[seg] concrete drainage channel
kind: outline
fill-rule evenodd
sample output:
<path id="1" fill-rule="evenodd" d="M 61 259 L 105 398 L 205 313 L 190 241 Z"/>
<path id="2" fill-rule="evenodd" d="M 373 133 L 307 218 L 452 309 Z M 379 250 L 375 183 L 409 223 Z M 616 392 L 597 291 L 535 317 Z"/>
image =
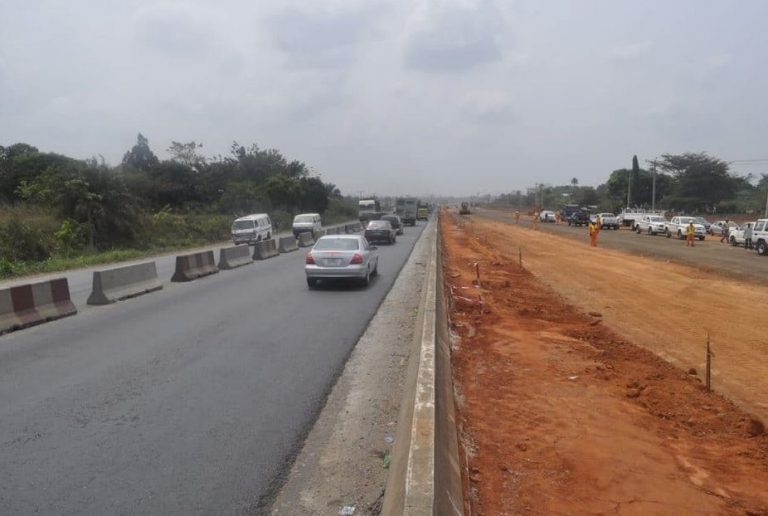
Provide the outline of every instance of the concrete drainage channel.
<path id="1" fill-rule="evenodd" d="M 464 508 L 451 365 L 451 343 L 448 324 L 447 307 L 441 272 L 442 266 L 439 229 L 429 259 L 423 299 L 420 308 L 420 330 L 415 339 L 416 347 L 414 357 L 418 356 L 418 366 L 410 369 L 400 412 L 392 461 L 382 508 L 383 515 L 464 515 Z"/>

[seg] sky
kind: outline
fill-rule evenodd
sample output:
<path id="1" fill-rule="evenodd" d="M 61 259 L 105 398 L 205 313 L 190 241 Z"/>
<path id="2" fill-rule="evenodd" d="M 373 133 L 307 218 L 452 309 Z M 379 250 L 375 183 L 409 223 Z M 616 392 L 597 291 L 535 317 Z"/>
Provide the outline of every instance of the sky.
<path id="1" fill-rule="evenodd" d="M 635 153 L 642 164 L 660 154 L 704 151 L 727 161 L 768 158 L 765 142 L 768 131 L 768 2 L 760 0 L 571 0 L 494 1 L 490 0 L 227 0 L 211 1 L 64 0 L 0 0 L 0 146 L 22 142 L 80 159 L 100 155 L 117 165 L 141 131 L 158 157 L 167 158 L 170 142 L 200 141 L 205 156 L 227 155 L 233 142 L 280 150 L 287 158 L 303 161 L 325 180 L 351 195 L 468 195 L 509 192 L 539 183 L 598 185 L 615 169 L 629 167 Z M 768 173 L 768 163 L 733 163 L 736 173 Z"/>

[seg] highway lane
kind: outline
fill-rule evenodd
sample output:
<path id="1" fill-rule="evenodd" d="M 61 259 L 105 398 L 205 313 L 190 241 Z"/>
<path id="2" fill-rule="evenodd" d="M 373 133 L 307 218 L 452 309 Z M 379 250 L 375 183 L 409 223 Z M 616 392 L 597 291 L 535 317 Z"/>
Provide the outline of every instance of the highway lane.
<path id="1" fill-rule="evenodd" d="M 764 283 L 768 281 L 768 258 L 757 255 L 755 251 L 748 251 L 743 248 L 719 243 L 719 236 L 707 236 L 704 241 L 696 240 L 694 248 L 686 248 L 685 242 L 674 238 L 668 239 L 662 236 L 639 235 L 623 227 L 620 231 L 602 230 L 599 235 L 599 247 L 628 251 L 634 254 L 656 259 L 669 260 L 697 267 L 703 270 L 709 270 L 747 281 Z M 539 229 L 542 234 L 552 233 L 569 238 L 587 245 L 589 241 L 587 227 L 570 227 L 565 224 L 539 223 Z M 504 222 L 513 223 L 513 212 L 480 208 L 475 210 L 477 216 L 481 216 Z M 531 227 L 531 216 L 522 216 L 520 222 L 524 227 Z"/>
<path id="2" fill-rule="evenodd" d="M 298 447 L 357 340 L 371 319 L 425 226 L 407 229 L 394 246 L 380 246 L 380 274 L 367 289 L 340 287 L 308 291 L 303 273 L 304 252 L 300 251 L 188 283 L 167 285 L 162 291 L 104 307 L 94 307 L 75 316 L 0 337 L 0 514 L 233 514 L 258 512 L 257 504 Z"/>
<path id="3" fill-rule="evenodd" d="M 156 265 L 159 279 L 164 283 L 169 283 L 175 269 L 175 260 L 177 255 L 213 250 L 216 262 L 219 258 L 219 248 L 233 246 L 231 241 L 220 242 L 220 243 L 156 255 L 134 260 L 110 264 L 105 264 L 84 268 L 13 279 L 11 280 L 0 281 L 0 289 L 25 284 L 65 277 L 68 279 L 70 294 L 73 301 L 80 310 L 87 307 L 86 303 L 92 289 L 93 272 L 118 267 L 154 261 Z M 287 236 L 292 232 L 282 232 L 276 237 Z M 349 225 L 357 221 L 348 221 Z"/>

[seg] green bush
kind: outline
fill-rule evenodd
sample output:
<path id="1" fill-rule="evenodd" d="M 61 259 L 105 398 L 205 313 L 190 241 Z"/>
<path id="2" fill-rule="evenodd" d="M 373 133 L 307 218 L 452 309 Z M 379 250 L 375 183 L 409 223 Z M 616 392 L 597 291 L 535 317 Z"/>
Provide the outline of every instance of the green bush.
<path id="1" fill-rule="evenodd" d="M 28 224 L 15 217 L 12 217 L 0 225 L 0 255 L 6 261 L 40 261 L 49 258 L 54 248 L 54 242 L 51 234 L 45 232 L 39 227 Z"/>

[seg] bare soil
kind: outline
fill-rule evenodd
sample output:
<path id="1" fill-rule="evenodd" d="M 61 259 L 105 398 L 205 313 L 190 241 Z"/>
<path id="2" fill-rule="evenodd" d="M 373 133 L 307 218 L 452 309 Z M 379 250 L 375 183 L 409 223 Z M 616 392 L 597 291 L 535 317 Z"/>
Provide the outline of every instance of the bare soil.
<path id="1" fill-rule="evenodd" d="M 464 456 L 468 513 L 474 515 L 582 513 L 656 514 L 768 514 L 768 440 L 755 413 L 766 400 L 768 363 L 754 348 L 766 349 L 758 332 L 736 325 L 744 338 L 725 339 L 728 317 L 746 321 L 744 308 L 768 299 L 766 290 L 736 304 L 728 296 L 746 290 L 743 283 L 700 274 L 683 266 L 640 259 L 567 241 L 570 251 L 564 254 L 557 236 L 537 237 L 539 233 L 476 217 L 460 218 L 444 213 L 441 222 L 445 286 L 451 294 L 451 324 L 458 337 L 452 358 L 459 401 L 459 427 Z M 703 333 L 694 318 L 705 313 L 716 314 L 711 328 L 718 367 L 714 382 L 719 393 L 728 376 L 729 393 L 746 411 L 718 393 L 707 393 L 702 383 Z M 660 273 L 641 285 L 624 266 L 628 258 L 641 268 L 651 268 Z M 524 241 L 523 270 L 518 265 L 518 247 Z M 765 335 L 766 324 L 756 323 Z"/>

